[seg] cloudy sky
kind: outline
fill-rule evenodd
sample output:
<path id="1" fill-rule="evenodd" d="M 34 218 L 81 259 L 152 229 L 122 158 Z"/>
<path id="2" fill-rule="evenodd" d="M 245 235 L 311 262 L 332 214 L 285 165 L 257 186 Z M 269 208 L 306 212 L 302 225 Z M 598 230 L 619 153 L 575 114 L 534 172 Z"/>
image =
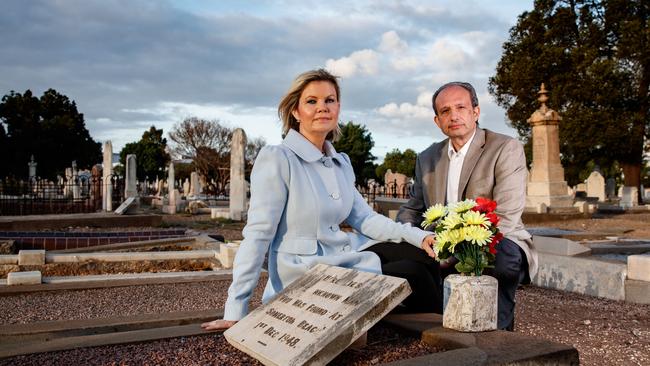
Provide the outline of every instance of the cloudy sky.
<path id="1" fill-rule="evenodd" d="M 231 127 L 243 127 L 249 137 L 263 137 L 270 144 L 280 143 L 280 124 L 277 117 L 277 103 L 296 75 L 309 69 L 324 67 L 341 77 L 341 122 L 350 120 L 366 125 L 375 140 L 374 154 L 381 158 L 393 148 L 421 150 L 443 137 L 433 123 L 429 97 L 444 82 L 455 80 L 469 81 L 476 87 L 482 109 L 481 125 L 514 136 L 516 132 L 508 126 L 503 111 L 487 92 L 487 83 L 500 57 L 502 45 L 520 13 L 533 8 L 533 0 L 416 0 L 412 1 L 364 0 L 330 2 L 306 0 L 261 1 L 31 0 L 3 0 L 0 16 L 0 95 L 30 89 L 39 96 L 50 87 L 76 101 L 92 137 L 98 141 L 112 140 L 116 153 L 128 142 L 137 141 L 149 126 L 154 125 L 167 133 L 173 125 L 190 116 L 218 120 Z"/>

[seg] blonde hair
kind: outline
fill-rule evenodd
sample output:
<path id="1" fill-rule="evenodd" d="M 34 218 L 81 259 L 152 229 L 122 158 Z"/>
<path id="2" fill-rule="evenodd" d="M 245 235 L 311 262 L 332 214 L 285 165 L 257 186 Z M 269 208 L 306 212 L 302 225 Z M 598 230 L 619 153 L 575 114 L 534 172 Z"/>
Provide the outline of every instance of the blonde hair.
<path id="1" fill-rule="evenodd" d="M 299 124 L 292 112 L 298 109 L 300 97 L 302 93 L 309 83 L 317 81 L 325 81 L 330 83 L 334 86 L 336 93 L 337 101 L 340 101 L 340 89 L 338 84 L 337 77 L 333 75 L 324 69 L 318 69 L 305 72 L 297 76 L 294 80 L 290 88 L 279 103 L 278 110 L 278 115 L 282 123 L 282 137 L 284 138 L 291 128 L 299 132 Z M 330 132 L 326 138 L 332 141 L 336 141 L 339 137 L 341 133 L 338 123 L 336 129 Z"/>

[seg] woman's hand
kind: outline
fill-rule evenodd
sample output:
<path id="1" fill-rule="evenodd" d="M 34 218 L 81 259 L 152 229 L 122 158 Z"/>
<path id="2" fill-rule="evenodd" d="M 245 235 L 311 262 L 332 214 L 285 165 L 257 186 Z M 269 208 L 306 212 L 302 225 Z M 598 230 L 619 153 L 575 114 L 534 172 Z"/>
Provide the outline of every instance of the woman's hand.
<path id="1" fill-rule="evenodd" d="M 221 330 L 225 330 L 231 327 L 238 322 L 236 321 L 231 321 L 220 319 L 215 320 L 210 322 L 202 323 L 201 326 L 204 330 L 209 331 Z"/>
<path id="2" fill-rule="evenodd" d="M 421 244 L 421 247 L 431 258 L 435 259 L 436 257 L 433 247 L 436 243 L 434 235 L 427 235 L 423 240 Z"/>

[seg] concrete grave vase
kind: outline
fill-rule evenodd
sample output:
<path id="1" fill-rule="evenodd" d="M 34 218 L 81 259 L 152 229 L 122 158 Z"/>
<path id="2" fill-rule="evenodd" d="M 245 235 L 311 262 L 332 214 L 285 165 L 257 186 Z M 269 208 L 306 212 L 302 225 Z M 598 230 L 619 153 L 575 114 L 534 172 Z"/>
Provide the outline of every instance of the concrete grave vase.
<path id="1" fill-rule="evenodd" d="M 495 278 L 487 275 L 476 276 L 460 275 L 455 274 L 447 276 L 444 282 L 443 311 L 443 327 L 463 332 L 477 332 L 497 330 L 497 307 L 498 283 Z"/>

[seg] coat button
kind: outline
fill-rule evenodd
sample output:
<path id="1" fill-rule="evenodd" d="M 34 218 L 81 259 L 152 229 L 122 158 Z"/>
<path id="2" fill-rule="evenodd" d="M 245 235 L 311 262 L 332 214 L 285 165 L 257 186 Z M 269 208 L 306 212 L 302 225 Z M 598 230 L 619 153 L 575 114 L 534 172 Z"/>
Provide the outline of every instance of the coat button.
<path id="1" fill-rule="evenodd" d="M 351 250 L 351 246 L 349 245 L 345 245 L 342 249 L 342 251 L 347 252 Z"/>
<path id="2" fill-rule="evenodd" d="M 338 200 L 340 197 L 339 193 L 337 192 L 332 193 L 330 194 L 331 198 L 335 199 L 333 200 Z"/>
<path id="3" fill-rule="evenodd" d="M 330 168 L 332 167 L 332 162 L 331 158 L 326 157 L 322 157 L 321 160 L 322 163 L 325 167 Z"/>
<path id="4" fill-rule="evenodd" d="M 330 225 L 330 229 L 332 232 L 336 232 L 339 231 L 339 227 L 336 225 L 332 225 L 331 227 Z"/>

